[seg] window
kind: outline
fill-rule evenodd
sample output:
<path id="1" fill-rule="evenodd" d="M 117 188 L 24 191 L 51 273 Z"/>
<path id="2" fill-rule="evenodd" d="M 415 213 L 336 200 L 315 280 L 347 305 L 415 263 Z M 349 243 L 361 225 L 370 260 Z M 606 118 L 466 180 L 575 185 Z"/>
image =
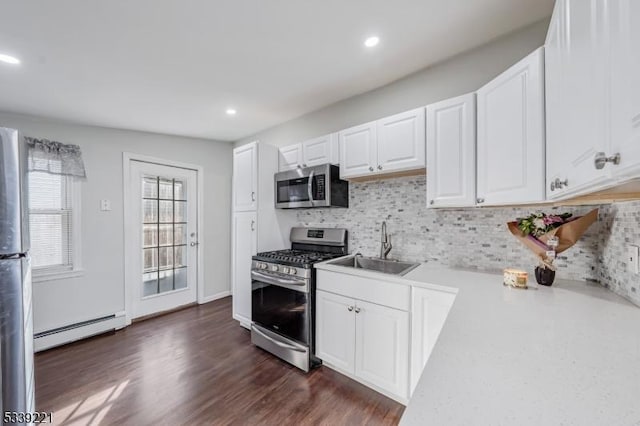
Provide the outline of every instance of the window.
<path id="1" fill-rule="evenodd" d="M 80 269 L 79 248 L 79 194 L 78 185 L 72 177 L 51 174 L 44 172 L 34 171 L 29 173 L 29 216 L 32 264 L 33 275 L 34 281 L 39 281 L 77 275 Z"/>

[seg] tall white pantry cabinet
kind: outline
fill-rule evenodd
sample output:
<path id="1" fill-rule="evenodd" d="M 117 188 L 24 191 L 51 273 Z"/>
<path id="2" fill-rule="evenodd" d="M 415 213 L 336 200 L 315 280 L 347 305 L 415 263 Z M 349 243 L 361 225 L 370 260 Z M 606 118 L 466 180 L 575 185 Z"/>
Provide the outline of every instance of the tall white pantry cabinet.
<path id="1" fill-rule="evenodd" d="M 231 254 L 231 288 L 233 299 L 233 318 L 239 321 L 242 326 L 250 329 L 251 319 L 251 258 L 258 252 L 283 249 L 287 247 L 292 222 L 290 213 L 275 210 L 274 174 L 278 171 L 278 151 L 276 147 L 258 142 L 253 142 L 233 149 L 232 197 Z"/>

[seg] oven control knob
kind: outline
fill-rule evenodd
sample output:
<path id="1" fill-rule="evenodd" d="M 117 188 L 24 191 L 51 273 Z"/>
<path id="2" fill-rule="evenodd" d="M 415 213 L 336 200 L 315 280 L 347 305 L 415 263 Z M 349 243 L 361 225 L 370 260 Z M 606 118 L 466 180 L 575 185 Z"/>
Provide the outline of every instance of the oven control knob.
<path id="1" fill-rule="evenodd" d="M 280 268 L 276 265 L 272 265 L 271 268 L 272 271 L 277 272 L 279 269 Z"/>
<path id="2" fill-rule="evenodd" d="M 283 273 L 288 274 L 290 271 L 291 270 L 287 267 L 284 267 L 282 270 Z"/>
<path id="3" fill-rule="evenodd" d="M 297 270 L 294 268 L 289 268 L 289 269 L 288 273 L 292 275 L 296 275 L 297 274 Z"/>

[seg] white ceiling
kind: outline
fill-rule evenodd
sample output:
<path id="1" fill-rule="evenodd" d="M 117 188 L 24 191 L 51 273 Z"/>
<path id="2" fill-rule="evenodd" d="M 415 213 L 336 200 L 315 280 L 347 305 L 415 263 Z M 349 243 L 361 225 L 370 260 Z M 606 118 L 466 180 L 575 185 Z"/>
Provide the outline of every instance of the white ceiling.
<path id="1" fill-rule="evenodd" d="M 0 53 L 14 54 L 23 61 L 18 67 L 0 63 L 0 110 L 31 114 L 94 125 L 233 141 L 348 97 L 379 87 L 422 68 L 548 16 L 554 0 L 131 0 L 3 1 L 0 31 Z M 363 40 L 374 33 L 382 39 L 375 49 L 365 49 Z M 234 118 L 225 114 L 228 106 L 239 110 Z"/>

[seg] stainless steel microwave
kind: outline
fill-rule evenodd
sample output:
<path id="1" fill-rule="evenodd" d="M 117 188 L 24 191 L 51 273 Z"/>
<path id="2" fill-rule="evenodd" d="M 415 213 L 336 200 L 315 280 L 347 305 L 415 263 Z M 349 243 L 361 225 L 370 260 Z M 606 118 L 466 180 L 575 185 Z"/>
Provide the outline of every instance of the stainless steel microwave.
<path id="1" fill-rule="evenodd" d="M 276 207 L 285 209 L 294 208 L 339 207 L 349 207 L 349 189 L 348 182 L 340 179 L 339 167 L 331 164 L 325 164 L 317 166 L 302 168 L 281 172 L 275 174 L 275 199 Z"/>

